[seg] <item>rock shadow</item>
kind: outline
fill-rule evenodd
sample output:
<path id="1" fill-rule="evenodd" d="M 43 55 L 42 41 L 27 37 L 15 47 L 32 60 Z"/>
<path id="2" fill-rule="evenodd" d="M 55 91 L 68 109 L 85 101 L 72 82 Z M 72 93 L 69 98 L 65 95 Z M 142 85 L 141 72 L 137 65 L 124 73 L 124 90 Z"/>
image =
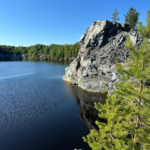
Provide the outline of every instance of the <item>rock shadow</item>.
<path id="1" fill-rule="evenodd" d="M 88 92 L 82 89 L 76 85 L 64 81 L 65 86 L 67 91 L 69 95 L 71 95 L 78 105 L 79 107 L 79 116 L 81 119 L 86 125 L 89 129 L 89 130 L 94 129 L 98 130 L 98 128 L 94 121 L 98 120 L 100 122 L 107 122 L 107 120 L 102 118 L 99 118 L 98 115 L 99 112 L 95 109 L 94 104 L 96 101 L 97 103 L 99 102 L 103 104 L 105 104 L 106 96 L 99 93 L 96 93 Z"/>

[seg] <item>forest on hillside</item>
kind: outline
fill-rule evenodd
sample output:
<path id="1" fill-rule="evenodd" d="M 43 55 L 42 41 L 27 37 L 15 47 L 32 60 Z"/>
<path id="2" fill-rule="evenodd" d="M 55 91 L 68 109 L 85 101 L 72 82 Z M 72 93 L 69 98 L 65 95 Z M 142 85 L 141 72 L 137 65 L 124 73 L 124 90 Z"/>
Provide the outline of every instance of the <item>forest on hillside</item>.
<path id="1" fill-rule="evenodd" d="M 79 44 L 78 42 L 74 44 L 67 44 L 63 45 L 53 44 L 47 46 L 47 45 L 38 44 L 28 47 L 19 46 L 19 47 L 12 46 L 0 45 L 0 54 L 24 54 L 24 59 L 27 60 L 29 58 L 33 60 L 38 60 L 39 56 L 42 55 L 44 56 L 46 60 L 66 60 L 71 57 L 76 57 L 78 53 L 79 48 Z"/>

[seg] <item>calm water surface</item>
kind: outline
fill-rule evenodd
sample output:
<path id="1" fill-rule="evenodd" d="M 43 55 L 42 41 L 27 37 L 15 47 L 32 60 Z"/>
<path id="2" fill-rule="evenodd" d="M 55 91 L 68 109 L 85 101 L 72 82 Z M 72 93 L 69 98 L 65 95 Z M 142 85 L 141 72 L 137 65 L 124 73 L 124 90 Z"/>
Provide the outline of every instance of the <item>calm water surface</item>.
<path id="1" fill-rule="evenodd" d="M 88 93 L 80 89 L 76 86 L 62 81 L 62 77 L 65 73 L 65 68 L 69 65 L 65 64 L 46 62 L 28 62 L 19 61 L 15 62 L 0 62 L 0 150 L 74 150 L 74 148 L 81 148 L 86 150 L 90 149 L 87 144 L 83 142 L 82 137 L 88 134 L 90 128 L 96 128 L 94 122 L 97 118 L 97 113 L 93 107 L 93 101 L 104 101 L 104 98 L 98 94 L 94 95 Z"/>

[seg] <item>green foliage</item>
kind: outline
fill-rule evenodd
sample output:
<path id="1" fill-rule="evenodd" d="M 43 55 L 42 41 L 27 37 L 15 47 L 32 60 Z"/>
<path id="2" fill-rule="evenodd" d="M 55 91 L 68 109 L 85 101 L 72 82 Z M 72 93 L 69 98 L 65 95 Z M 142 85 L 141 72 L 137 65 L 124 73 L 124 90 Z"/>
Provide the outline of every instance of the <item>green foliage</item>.
<path id="1" fill-rule="evenodd" d="M 95 104 L 95 108 L 100 112 L 99 117 L 102 118 L 106 118 L 109 122 L 106 124 L 96 121 L 96 123 L 99 127 L 99 131 L 91 130 L 89 135 L 87 137 L 83 137 L 84 141 L 88 143 L 90 147 L 94 150 L 102 150 L 100 149 L 109 150 L 109 149 L 116 150 L 146 150 L 150 149 L 150 106 L 150 88 L 146 87 L 146 82 L 150 82 L 150 50 L 148 46 L 148 40 L 150 29 L 150 24 L 148 18 L 146 26 L 139 26 L 138 30 L 143 37 L 143 43 L 137 50 L 137 45 L 133 45 L 133 44 L 128 35 L 127 36 L 127 41 L 125 44 L 126 49 L 128 49 L 130 53 L 130 60 L 127 61 L 128 68 L 123 68 L 121 64 L 117 63 L 117 71 L 120 75 L 120 82 L 114 84 L 117 86 L 117 90 L 115 90 L 113 96 L 108 95 L 105 106 L 99 103 Z"/>
<path id="2" fill-rule="evenodd" d="M 10 46 L 0 45 L 0 53 L 3 54 L 26 54 L 25 57 L 25 61 L 29 57 L 34 60 L 37 60 L 39 57 L 39 55 L 43 54 L 47 60 L 63 60 L 65 58 L 67 61 L 68 57 L 76 57 L 78 53 L 79 48 L 79 44 L 78 42 L 72 45 L 67 45 L 69 44 L 62 45 L 52 44 L 48 46 L 44 45 L 38 44 L 28 47 L 18 47 Z"/>
<path id="3" fill-rule="evenodd" d="M 121 150 L 128 147 L 125 143 L 122 138 L 123 134 L 124 133 L 124 135 L 127 135 L 127 132 L 124 130 L 122 130 L 123 133 L 121 135 L 120 133 L 120 129 L 119 131 L 121 124 L 117 122 L 119 121 L 118 118 L 120 117 L 119 113 L 122 108 L 121 104 L 120 106 L 121 97 L 116 97 L 116 93 L 112 96 L 108 95 L 108 97 L 106 101 L 106 104 L 104 105 L 100 103 L 96 104 L 95 102 L 95 107 L 100 113 L 98 116 L 101 118 L 107 119 L 108 121 L 106 125 L 105 123 L 96 121 L 97 126 L 98 124 L 99 130 L 100 131 L 92 130 L 91 130 L 89 135 L 85 138 L 84 136 L 83 138 L 85 142 L 87 142 L 92 149 L 93 150 L 102 150 L 100 149 L 110 150 L 108 149 L 117 150 L 115 149 Z"/>
<path id="4" fill-rule="evenodd" d="M 119 16 L 118 18 L 119 11 L 118 13 L 116 8 L 112 16 L 112 18 L 113 22 L 117 22 L 115 21 L 120 20 Z"/>
<path id="5" fill-rule="evenodd" d="M 28 56 L 27 52 L 25 55 L 24 53 L 24 60 L 27 60 Z"/>
<path id="6" fill-rule="evenodd" d="M 147 11 L 147 15 L 146 26 L 143 26 L 142 22 L 139 22 L 138 25 L 138 31 L 142 36 L 145 40 L 145 38 L 150 38 L 150 11 Z"/>
<path id="7" fill-rule="evenodd" d="M 118 88 L 116 92 L 117 94 L 122 96 L 121 106 L 122 105 L 123 106 L 123 110 L 121 115 L 123 116 L 123 120 L 120 120 L 123 124 L 122 128 L 125 128 L 128 132 L 132 134 L 132 140 L 127 144 L 132 148 L 137 149 L 137 150 L 142 148 L 145 150 L 149 148 L 146 146 L 150 146 L 150 140 L 149 136 L 150 132 L 150 119 L 149 121 L 150 112 L 148 111 L 150 108 L 150 89 L 145 86 L 145 81 L 146 81 L 150 82 L 150 50 L 148 47 L 148 41 L 145 37 L 143 40 L 143 44 L 139 47 L 141 48 L 137 49 L 137 46 L 132 44 L 132 42 L 129 37 L 128 35 L 127 37 L 127 43 L 125 44 L 126 50 L 127 48 L 130 52 L 130 60 L 128 63 L 128 69 L 123 69 L 120 64 L 118 64 L 117 71 L 120 73 L 121 77 L 121 82 L 116 84 Z"/>
<path id="8" fill-rule="evenodd" d="M 146 23 L 149 23 L 150 19 L 149 21 L 150 17 L 150 10 L 148 10 L 147 13 L 147 18 Z"/>
<path id="9" fill-rule="evenodd" d="M 137 26 L 137 23 L 139 19 L 140 18 L 138 18 L 140 14 L 137 12 L 136 13 L 136 8 L 135 10 L 132 6 L 129 10 L 130 11 L 126 14 L 128 15 L 124 15 L 125 17 L 125 23 L 129 24 L 132 31 L 133 29 L 134 31 L 136 24 Z"/>

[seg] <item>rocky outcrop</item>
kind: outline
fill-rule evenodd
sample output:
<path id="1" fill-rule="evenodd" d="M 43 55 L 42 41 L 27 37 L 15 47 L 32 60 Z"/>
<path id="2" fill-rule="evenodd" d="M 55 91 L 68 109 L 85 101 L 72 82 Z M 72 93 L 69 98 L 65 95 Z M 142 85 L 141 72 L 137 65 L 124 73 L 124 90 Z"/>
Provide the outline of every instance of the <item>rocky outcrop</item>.
<path id="1" fill-rule="evenodd" d="M 81 37 L 79 42 L 80 44 L 80 48 L 78 54 L 78 55 L 73 61 L 68 68 L 65 69 L 66 73 L 64 77 L 63 76 L 63 80 L 69 81 L 74 84 L 76 84 L 83 89 L 92 92 L 102 92 L 107 91 L 111 94 L 112 94 L 114 89 L 116 88 L 113 83 L 114 82 L 119 82 L 118 78 L 119 74 L 116 71 L 116 60 L 117 60 L 122 63 L 123 63 L 129 58 L 129 54 L 128 50 L 126 50 L 124 46 L 124 42 L 126 41 L 126 34 L 128 34 L 129 33 L 130 37 L 134 44 L 140 45 L 142 42 L 142 38 L 136 31 L 132 32 L 129 32 L 129 26 L 125 24 L 114 23 L 106 20 L 101 20 L 103 21 L 93 22 L 91 25 Z"/>
<path id="2" fill-rule="evenodd" d="M 23 60 L 23 55 L 21 54 L 6 54 L 5 56 L 5 60 L 17 61 L 18 60 Z"/>
<path id="3" fill-rule="evenodd" d="M 5 55 L 4 54 L 0 54 L 0 61 L 5 61 Z"/>
<path id="4" fill-rule="evenodd" d="M 23 60 L 24 59 L 24 55 L 22 54 L 0 54 L 0 61 L 14 61 Z"/>

